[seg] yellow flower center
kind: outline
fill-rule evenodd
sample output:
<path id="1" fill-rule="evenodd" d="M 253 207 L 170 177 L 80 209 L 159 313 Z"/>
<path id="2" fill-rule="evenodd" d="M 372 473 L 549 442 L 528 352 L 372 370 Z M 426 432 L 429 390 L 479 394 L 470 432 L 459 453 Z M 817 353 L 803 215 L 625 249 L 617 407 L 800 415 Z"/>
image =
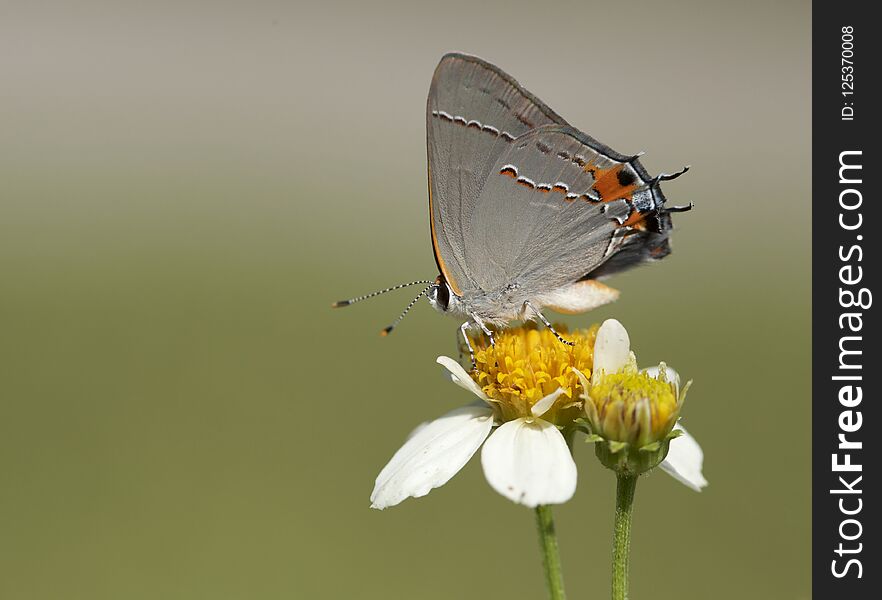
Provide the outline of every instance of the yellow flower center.
<path id="1" fill-rule="evenodd" d="M 490 345 L 483 336 L 471 340 L 475 349 L 476 368 L 471 371 L 471 376 L 498 408 L 502 420 L 507 421 L 522 417 L 532 418 L 531 408 L 541 399 L 559 388 L 565 389 L 552 406 L 541 418 L 559 425 L 569 425 L 582 414 L 581 386 L 573 368 L 577 369 L 589 378 L 593 364 L 593 349 L 598 325 L 568 333 L 565 327 L 555 325 L 555 329 L 566 339 L 575 343 L 573 347 L 560 342 L 549 329 L 538 329 L 533 323 L 495 333 L 495 345 Z"/>
<path id="2" fill-rule="evenodd" d="M 678 413 L 678 401 L 672 385 L 631 369 L 626 369 L 625 372 L 606 375 L 596 384 L 591 386 L 588 395 L 596 410 L 596 422 L 600 429 L 597 433 L 609 440 L 630 443 L 639 447 L 664 438 L 672 429 Z"/>

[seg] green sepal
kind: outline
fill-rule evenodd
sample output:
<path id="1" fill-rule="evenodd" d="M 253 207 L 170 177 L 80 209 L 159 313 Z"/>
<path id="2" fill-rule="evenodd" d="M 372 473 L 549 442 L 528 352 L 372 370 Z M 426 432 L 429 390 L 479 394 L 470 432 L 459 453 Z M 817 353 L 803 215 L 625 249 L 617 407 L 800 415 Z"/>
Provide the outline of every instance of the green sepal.
<path id="1" fill-rule="evenodd" d="M 684 434 L 683 430 L 679 429 L 674 429 L 666 436 L 666 440 L 670 441 L 671 440 L 675 439 L 683 435 Z"/>
<path id="2" fill-rule="evenodd" d="M 629 445 L 625 442 L 615 441 L 609 441 L 608 443 L 610 452 L 614 454 L 618 453 Z"/>
<path id="3" fill-rule="evenodd" d="M 603 437 L 596 434 L 590 433 L 588 433 L 585 440 L 586 443 L 594 443 L 601 442 L 605 441 Z"/>

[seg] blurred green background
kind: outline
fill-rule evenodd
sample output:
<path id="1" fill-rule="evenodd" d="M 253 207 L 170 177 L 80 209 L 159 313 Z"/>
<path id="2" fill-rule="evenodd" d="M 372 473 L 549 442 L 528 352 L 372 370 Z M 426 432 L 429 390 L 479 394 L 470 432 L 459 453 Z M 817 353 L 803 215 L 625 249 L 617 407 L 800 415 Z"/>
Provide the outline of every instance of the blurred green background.
<path id="1" fill-rule="evenodd" d="M 0 597 L 5 599 L 308 598 L 543 598 L 544 592 L 532 513 L 491 492 L 475 459 L 451 484 L 383 513 L 368 509 L 373 479 L 413 426 L 470 399 L 443 379 L 434 357 L 453 352 L 455 323 L 420 304 L 390 339 L 377 336 L 412 296 L 409 291 L 337 312 L 329 302 L 394 283 L 436 276 L 427 229 L 424 105 L 432 70 L 444 51 L 468 50 L 502 66 L 575 125 L 624 153 L 647 150 L 644 162 L 652 172 L 693 169 L 664 188 L 673 203 L 696 202 L 695 211 L 678 217 L 672 257 L 609 281 L 623 292 L 620 302 L 590 314 L 560 319 L 578 327 L 614 315 L 627 325 L 642 363 L 666 360 L 694 382 L 684 422 L 705 448 L 708 488 L 698 495 L 661 473 L 644 478 L 638 488 L 632 561 L 634 598 L 802 599 L 810 597 L 810 185 L 810 6 L 808 2 L 447 2 L 442 3 L 154 2 L 0 3 L 0 320 Z M 571 598 L 606 597 L 615 477 L 598 466 L 589 448 L 579 448 L 580 483 L 575 499 L 556 511 Z"/>

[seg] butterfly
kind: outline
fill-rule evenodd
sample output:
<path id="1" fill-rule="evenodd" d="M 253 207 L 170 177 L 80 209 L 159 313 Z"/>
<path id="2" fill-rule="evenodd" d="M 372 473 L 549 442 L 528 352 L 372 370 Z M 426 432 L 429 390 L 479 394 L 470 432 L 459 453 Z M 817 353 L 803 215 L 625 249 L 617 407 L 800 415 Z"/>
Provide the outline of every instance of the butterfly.
<path id="1" fill-rule="evenodd" d="M 426 108 L 430 227 L 432 244 L 439 275 L 434 281 L 416 281 L 334 304 L 341 306 L 409 285 L 429 284 L 384 333 L 389 333 L 421 297 L 426 296 L 435 310 L 464 319 L 460 329 L 471 352 L 467 331 L 476 326 L 492 339 L 492 327 L 504 326 L 513 320 L 539 320 L 554 331 L 541 309 L 547 308 L 562 313 L 581 313 L 617 299 L 618 291 L 600 282 L 607 276 L 644 262 L 660 260 L 670 253 L 671 213 L 690 210 L 693 206 L 668 206 L 659 185 L 688 171 L 650 176 L 635 155 L 624 156 L 573 127 L 501 69 L 477 57 L 459 53 L 445 54 L 434 72 Z"/>

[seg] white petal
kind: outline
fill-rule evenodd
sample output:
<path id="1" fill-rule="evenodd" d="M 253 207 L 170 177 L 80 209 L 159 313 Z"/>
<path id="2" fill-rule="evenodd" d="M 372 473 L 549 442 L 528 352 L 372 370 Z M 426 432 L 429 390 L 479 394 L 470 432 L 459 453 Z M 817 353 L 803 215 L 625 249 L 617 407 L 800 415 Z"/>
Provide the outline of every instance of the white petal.
<path id="1" fill-rule="evenodd" d="M 420 497 L 450 480 L 470 459 L 490 433 L 493 425 L 493 411 L 485 406 L 466 406 L 447 413 L 441 417 L 417 428 L 378 475 L 371 497 L 372 508 L 382 509 L 399 503 L 408 497 Z"/>
<path id="2" fill-rule="evenodd" d="M 549 410 L 560 395 L 564 393 L 565 389 L 561 387 L 536 402 L 531 409 L 532 414 L 537 417 L 540 417 Z"/>
<path id="3" fill-rule="evenodd" d="M 698 492 L 708 484 L 702 473 L 703 453 L 698 443 L 679 423 L 675 428 L 683 431 L 683 434 L 671 441 L 667 458 L 660 464 L 661 468 L 682 483 Z"/>
<path id="4" fill-rule="evenodd" d="M 488 398 L 460 364 L 452 358 L 444 356 L 439 356 L 435 361 L 444 367 L 449 371 L 452 381 L 461 387 L 471 392 L 486 402 L 490 401 Z"/>
<path id="5" fill-rule="evenodd" d="M 517 503 L 531 507 L 543 504 L 556 504 L 565 502 L 571 498 L 575 491 L 577 479 L 577 470 L 569 449 L 562 435 L 556 426 L 539 418 L 528 423 L 526 419 L 518 419 L 503 424 L 494 431 L 483 447 L 481 460 L 485 476 L 489 484 L 499 493 Z"/>
<path id="6" fill-rule="evenodd" d="M 421 423 L 410 432 L 405 440 L 408 440 L 415 436 L 419 432 L 431 423 L 431 421 L 425 421 Z"/>
<path id="7" fill-rule="evenodd" d="M 614 319 L 608 319 L 600 326 L 596 338 L 593 357 L 594 371 L 593 381 L 597 382 L 597 378 L 602 373 L 614 373 L 622 370 L 628 362 L 630 355 L 630 341 L 627 331 L 619 321 Z"/>

